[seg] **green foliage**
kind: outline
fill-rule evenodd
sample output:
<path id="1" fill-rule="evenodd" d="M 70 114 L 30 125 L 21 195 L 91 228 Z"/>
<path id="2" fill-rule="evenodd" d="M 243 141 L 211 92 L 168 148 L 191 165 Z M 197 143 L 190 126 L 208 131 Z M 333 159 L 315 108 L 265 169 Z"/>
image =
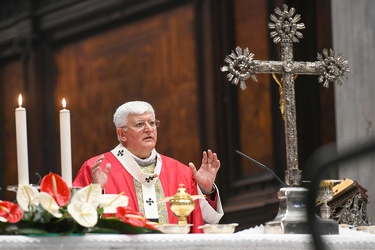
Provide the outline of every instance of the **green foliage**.
<path id="1" fill-rule="evenodd" d="M 160 231 L 145 227 L 137 227 L 127 223 L 125 223 L 116 218 L 101 218 L 95 226 L 91 228 L 85 228 L 76 223 L 72 217 L 64 216 L 61 218 L 51 218 L 47 220 L 45 216 L 44 217 L 40 211 L 33 216 L 29 215 L 26 216 L 31 216 L 32 220 L 27 220 L 23 219 L 16 224 L 0 222 L 0 235 L 59 235 L 82 234 L 86 233 L 115 234 L 138 234 L 161 233 Z"/>
<path id="2" fill-rule="evenodd" d="M 160 231 L 153 229 L 145 227 L 138 227 L 125 223 L 120 220 L 116 218 L 107 218 L 103 219 L 99 219 L 98 222 L 95 227 L 89 228 L 86 229 L 85 232 L 90 233 L 102 233 L 121 234 L 135 234 L 156 233 L 161 233 Z"/>
<path id="3" fill-rule="evenodd" d="M 53 216 L 43 209 L 41 205 L 39 204 L 38 206 L 34 207 L 29 206 L 29 211 L 24 211 L 22 220 L 25 221 L 33 222 L 37 223 L 41 223 L 41 224 L 50 222 L 50 221 L 53 217 Z"/>

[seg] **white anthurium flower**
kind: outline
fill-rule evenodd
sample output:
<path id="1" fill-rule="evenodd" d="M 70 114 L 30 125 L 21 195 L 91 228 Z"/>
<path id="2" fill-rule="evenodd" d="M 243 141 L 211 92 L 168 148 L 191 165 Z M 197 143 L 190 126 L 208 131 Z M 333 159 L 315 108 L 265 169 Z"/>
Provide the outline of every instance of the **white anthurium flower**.
<path id="1" fill-rule="evenodd" d="M 0 222 L 7 222 L 7 219 L 3 217 L 0 216 Z"/>
<path id="2" fill-rule="evenodd" d="M 57 218 L 61 218 L 62 217 L 62 213 L 59 210 L 60 207 L 50 194 L 49 194 L 45 192 L 40 192 L 39 197 L 39 199 L 40 203 L 43 208 L 44 209 L 52 215 Z"/>
<path id="3" fill-rule="evenodd" d="M 70 203 L 67 208 L 70 215 L 74 218 L 76 222 L 85 227 L 91 227 L 95 226 L 98 220 L 98 216 L 97 209 L 100 203 L 100 198 L 102 194 L 102 190 L 99 184 L 91 184 L 77 191 L 73 196 Z"/>
<path id="4" fill-rule="evenodd" d="M 119 194 L 105 194 L 101 196 L 100 201 L 100 207 L 103 207 L 104 210 L 103 213 L 115 213 L 117 212 L 116 208 L 122 206 L 127 206 L 128 204 L 128 197 L 121 193 Z"/>
<path id="5" fill-rule="evenodd" d="M 92 204 L 93 207 L 97 208 L 100 204 L 100 198 L 102 194 L 102 190 L 100 184 L 91 184 L 77 191 L 73 196 L 71 200 L 71 203 L 78 203 L 76 202 L 83 203 L 88 203 Z"/>
<path id="6" fill-rule="evenodd" d="M 39 193 L 38 189 L 29 185 L 19 185 L 18 187 L 16 196 L 17 202 L 20 208 L 24 211 L 29 211 L 30 207 L 34 207 L 38 206 L 39 202 Z"/>
<path id="7" fill-rule="evenodd" d="M 81 202 L 77 200 L 76 202 L 72 203 L 69 204 L 67 208 L 69 213 L 74 219 L 77 223 L 84 227 L 91 227 L 95 226 L 98 220 L 98 216 L 96 208 L 90 203 L 85 202 Z"/>

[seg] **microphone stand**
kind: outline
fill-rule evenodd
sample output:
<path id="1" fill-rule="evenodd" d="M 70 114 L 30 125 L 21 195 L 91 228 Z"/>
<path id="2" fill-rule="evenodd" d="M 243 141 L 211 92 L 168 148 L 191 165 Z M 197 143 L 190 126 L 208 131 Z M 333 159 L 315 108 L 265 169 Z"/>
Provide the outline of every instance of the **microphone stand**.
<path id="1" fill-rule="evenodd" d="M 281 180 L 274 172 L 263 164 L 250 157 L 243 153 L 238 150 L 235 151 L 235 152 L 240 155 L 251 161 L 261 167 L 267 170 L 280 182 L 283 187 L 284 187 L 288 186 L 282 181 Z"/>

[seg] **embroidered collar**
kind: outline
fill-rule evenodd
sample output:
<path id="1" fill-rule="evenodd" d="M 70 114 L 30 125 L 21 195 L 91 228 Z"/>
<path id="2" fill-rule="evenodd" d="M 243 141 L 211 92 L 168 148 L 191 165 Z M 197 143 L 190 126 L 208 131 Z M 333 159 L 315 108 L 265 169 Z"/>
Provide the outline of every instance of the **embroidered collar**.
<path id="1" fill-rule="evenodd" d="M 136 156 L 129 151 L 128 152 L 137 163 L 142 167 L 148 166 L 156 162 L 156 156 L 157 154 L 155 149 L 154 148 L 151 152 L 151 154 L 148 158 L 144 159 L 142 159 Z"/>
<path id="2" fill-rule="evenodd" d="M 133 158 L 131 153 L 121 144 L 120 144 L 112 150 L 111 151 L 114 156 L 118 159 L 123 166 L 136 180 L 145 185 L 148 186 L 154 185 L 155 182 L 160 174 L 162 165 L 161 163 L 160 155 L 156 152 L 155 148 L 156 162 L 156 164 L 155 169 L 153 174 L 143 173 L 139 165 L 134 158 Z"/>

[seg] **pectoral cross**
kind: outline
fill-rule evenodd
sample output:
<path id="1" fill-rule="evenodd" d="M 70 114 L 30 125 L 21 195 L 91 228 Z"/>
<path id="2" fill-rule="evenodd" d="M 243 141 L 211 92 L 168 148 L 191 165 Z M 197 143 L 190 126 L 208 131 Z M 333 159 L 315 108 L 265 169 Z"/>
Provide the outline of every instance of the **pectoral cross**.
<path id="1" fill-rule="evenodd" d="M 270 18 L 273 22 L 268 23 L 268 27 L 272 30 L 270 33 L 274 43 L 281 43 L 281 61 L 267 61 L 253 60 L 254 54 L 250 53 L 248 48 L 244 49 L 238 48 L 224 59 L 228 65 L 221 68 L 221 72 L 228 72 L 227 77 L 230 82 L 236 85 L 239 83 L 242 90 L 246 89 L 245 81 L 250 77 L 257 82 L 256 73 L 263 73 L 282 74 L 282 78 L 278 82 L 280 86 L 280 100 L 282 113 L 284 120 L 285 128 L 287 168 L 285 179 L 288 186 L 299 186 L 302 182 L 302 172 L 298 166 L 298 155 L 295 102 L 295 95 L 294 82 L 295 76 L 300 74 L 309 75 L 320 75 L 318 80 L 323 83 L 323 86 L 328 88 L 330 82 L 342 85 L 340 78 L 347 80 L 345 73 L 350 72 L 350 68 L 347 67 L 348 61 L 343 59 L 341 54 L 337 55 L 331 50 L 324 49 L 322 54 L 318 53 L 317 57 L 318 61 L 312 62 L 304 62 L 294 61 L 293 54 L 293 43 L 304 37 L 300 31 L 305 28 L 304 23 L 298 23 L 301 19 L 299 14 L 295 15 L 295 8 L 288 9 L 288 5 L 283 5 L 283 11 L 279 8 L 275 8 L 275 15 L 271 14 Z"/>

